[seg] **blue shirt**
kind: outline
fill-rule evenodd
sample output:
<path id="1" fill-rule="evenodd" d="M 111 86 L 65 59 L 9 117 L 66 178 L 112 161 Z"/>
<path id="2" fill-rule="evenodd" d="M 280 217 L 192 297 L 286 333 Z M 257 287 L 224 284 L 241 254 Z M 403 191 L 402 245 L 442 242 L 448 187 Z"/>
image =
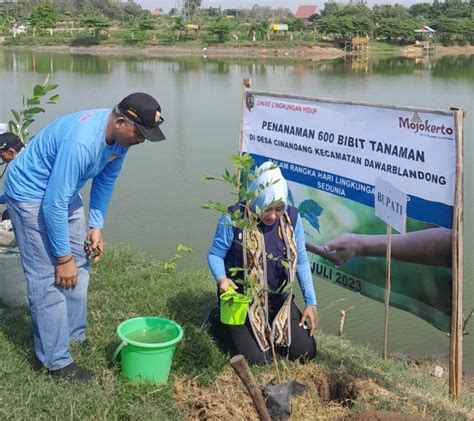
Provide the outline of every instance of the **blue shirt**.
<path id="1" fill-rule="evenodd" d="M 119 173 L 128 149 L 116 143 L 108 145 L 105 139 L 107 122 L 111 111 L 106 109 L 77 112 L 64 116 L 52 122 L 37 134 L 18 157 L 9 164 L 5 185 L 6 196 L 18 201 L 41 201 L 44 220 L 54 256 L 63 256 L 71 254 L 68 231 L 68 208 L 88 179 L 93 178 L 90 198 L 89 215 L 89 226 L 102 229 L 104 226 L 107 208 L 110 201 L 116 178 Z"/>
<path id="2" fill-rule="evenodd" d="M 227 215 L 223 215 L 218 222 L 214 239 L 208 254 L 208 264 L 213 275 L 216 280 L 227 277 L 225 268 L 224 259 L 231 246 L 234 239 L 234 231 L 232 226 L 230 226 L 231 218 Z M 317 303 L 309 261 L 307 254 L 305 242 L 304 228 L 299 214 L 297 220 L 295 227 L 295 239 L 297 247 L 297 264 L 296 273 L 302 293 L 305 305 L 317 305 Z"/>

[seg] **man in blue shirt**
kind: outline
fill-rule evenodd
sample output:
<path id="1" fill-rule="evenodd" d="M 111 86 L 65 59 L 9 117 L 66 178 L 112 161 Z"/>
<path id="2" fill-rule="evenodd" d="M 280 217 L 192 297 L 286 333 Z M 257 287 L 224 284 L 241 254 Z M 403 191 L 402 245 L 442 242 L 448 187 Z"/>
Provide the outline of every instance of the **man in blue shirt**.
<path id="1" fill-rule="evenodd" d="M 73 113 L 57 119 L 40 131 L 31 141 L 22 153 L 10 164 L 4 186 L 6 203 L 13 225 L 28 286 L 28 294 L 33 326 L 34 349 L 36 361 L 47 368 L 50 374 L 59 378 L 70 378 L 87 382 L 92 380 L 91 374 L 73 361 L 69 348 L 70 341 L 85 342 L 87 292 L 90 264 L 84 248 L 85 240 L 90 241 L 88 249 L 94 251 L 92 261 L 99 261 L 104 251 L 103 229 L 107 210 L 117 177 L 129 148 L 147 140 L 160 141 L 166 139 L 159 127 L 163 121 L 160 104 L 150 95 L 143 93 L 134 93 L 124 98 L 114 109 L 99 109 Z M 89 219 L 87 226 L 79 192 L 89 178 L 93 180 L 90 196 Z"/>

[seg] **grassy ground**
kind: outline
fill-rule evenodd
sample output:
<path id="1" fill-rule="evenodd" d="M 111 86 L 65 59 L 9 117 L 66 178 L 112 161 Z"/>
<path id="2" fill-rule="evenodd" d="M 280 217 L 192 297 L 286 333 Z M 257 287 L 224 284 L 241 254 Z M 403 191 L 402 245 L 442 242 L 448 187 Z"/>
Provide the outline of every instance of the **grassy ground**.
<path id="1" fill-rule="evenodd" d="M 255 419 L 255 412 L 242 386 L 227 364 L 228 357 L 220 352 L 210 337 L 199 329 L 208 306 L 215 302 L 215 288 L 206 271 L 165 273 L 161 264 L 142 260 L 133 251 L 115 251 L 108 252 L 105 260 L 95 267 L 90 286 L 88 337 L 93 346 L 86 349 L 74 348 L 73 353 L 78 362 L 94 372 L 95 380 L 91 386 L 54 381 L 43 373 L 34 371 L 31 366 L 32 354 L 29 317 L 27 309 L 0 307 L 0 419 L 160 419 L 204 418 Z M 285 378 L 297 379 L 309 385 L 310 389 L 305 395 L 294 400 L 293 410 L 296 418 L 332 419 L 366 411 L 392 411 L 438 419 L 470 419 L 474 406 L 474 391 L 468 389 L 456 403 L 447 397 L 447 378 L 437 379 L 427 374 L 435 365 L 413 366 L 405 356 L 398 356 L 385 363 L 375 352 L 342 339 L 318 332 L 319 354 L 315 363 L 305 365 L 283 362 L 282 367 Z M 119 342 L 114 331 L 120 322 L 132 316 L 156 315 L 171 318 L 183 326 L 185 335 L 176 352 L 171 380 L 167 386 L 141 385 L 121 380 L 119 370 L 111 365 L 111 356 Z M 253 371 L 261 384 L 274 377 L 270 368 L 258 368 Z"/>

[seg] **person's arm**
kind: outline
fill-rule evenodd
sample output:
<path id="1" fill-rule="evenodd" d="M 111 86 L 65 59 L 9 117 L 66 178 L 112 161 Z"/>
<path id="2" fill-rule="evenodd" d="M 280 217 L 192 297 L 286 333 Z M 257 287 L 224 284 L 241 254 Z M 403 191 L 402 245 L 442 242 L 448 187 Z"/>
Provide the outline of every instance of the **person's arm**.
<path id="1" fill-rule="evenodd" d="M 295 238 L 297 249 L 297 264 L 296 273 L 302 293 L 305 305 L 299 325 L 302 326 L 308 318 L 311 325 L 309 334 L 312 336 L 317 328 L 318 324 L 317 306 L 317 302 L 311 270 L 305 244 L 305 237 L 303 223 L 299 214 L 295 226 Z"/>
<path id="2" fill-rule="evenodd" d="M 97 228 L 101 230 L 104 228 L 107 210 L 111 199 L 116 180 L 124 162 L 125 154 L 122 154 L 121 156 L 109 162 L 99 174 L 93 178 L 92 186 L 90 195 L 89 218 L 89 228 Z"/>
<path id="3" fill-rule="evenodd" d="M 1 192 L 0 195 L 0 204 L 4 205 L 6 202 L 5 196 L 4 192 Z"/>
<path id="4" fill-rule="evenodd" d="M 83 145 L 77 142 L 68 140 L 63 140 L 58 149 L 45 192 L 42 203 L 42 212 L 53 255 L 57 258 L 71 255 L 71 251 L 69 239 L 68 216 L 68 209 L 70 201 L 77 189 L 78 183 L 88 164 L 89 160 L 87 151 Z"/>
<path id="5" fill-rule="evenodd" d="M 224 259 L 233 242 L 234 238 L 233 228 L 228 224 L 232 221 L 228 215 L 222 215 L 217 224 L 216 230 L 213 242 L 208 252 L 208 264 L 212 274 L 219 286 L 220 292 L 225 292 L 229 286 L 237 290 L 237 285 L 230 279 L 227 276 L 225 268 Z"/>
<path id="6" fill-rule="evenodd" d="M 103 256 L 105 245 L 102 231 L 105 224 L 106 215 L 117 177 L 122 167 L 125 156 L 125 152 L 114 160 L 110 161 L 98 175 L 94 177 L 91 188 L 89 214 L 89 227 L 87 233 L 87 239 L 90 243 L 90 250 L 94 251 L 95 255 L 92 259 L 93 262 L 98 262 Z"/>
<path id="7" fill-rule="evenodd" d="M 68 219 L 68 208 L 71 197 L 75 194 L 79 180 L 87 167 L 89 160 L 89 153 L 81 143 L 64 139 L 59 146 L 43 199 L 41 208 L 52 253 L 56 260 L 56 282 L 59 286 L 67 289 L 74 288 L 77 282 L 77 267 L 70 248 Z"/>
<path id="8" fill-rule="evenodd" d="M 310 265 L 306 250 L 304 229 L 300 215 L 298 215 L 297 221 L 295 227 L 295 237 L 297 248 L 297 254 L 298 252 L 296 273 L 304 299 L 305 305 L 317 305 L 316 296 L 313 281 Z"/>
<path id="9" fill-rule="evenodd" d="M 410 232 L 406 234 L 398 234 L 392 235 L 392 258 L 402 261 L 419 264 L 450 267 L 452 264 L 452 259 L 451 230 L 444 228 L 431 228 L 422 230 Z M 322 246 L 307 244 L 308 250 L 328 260 L 337 265 L 343 264 L 351 258 L 360 256 L 381 257 L 386 257 L 386 235 L 369 235 L 344 233 L 339 235 L 333 240 L 329 241 Z"/>

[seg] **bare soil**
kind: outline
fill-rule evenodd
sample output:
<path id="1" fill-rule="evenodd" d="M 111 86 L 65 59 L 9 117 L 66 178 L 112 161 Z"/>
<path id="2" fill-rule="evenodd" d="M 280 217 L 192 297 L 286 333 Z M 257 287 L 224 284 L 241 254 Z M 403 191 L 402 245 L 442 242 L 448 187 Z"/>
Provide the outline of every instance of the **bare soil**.
<path id="1" fill-rule="evenodd" d="M 363 401 L 370 407 L 376 407 L 381 399 L 396 399 L 393 393 L 380 386 L 370 379 L 359 379 L 352 376 L 343 368 L 330 374 L 322 367 L 314 363 L 309 363 L 304 365 L 294 366 L 289 369 L 283 369 L 283 383 L 291 378 L 308 386 L 307 391 L 301 396 L 292 396 L 292 419 L 297 420 L 307 419 L 330 420 L 339 419 L 352 420 L 411 421 L 424 419 L 416 415 L 419 409 L 407 403 L 406 410 L 407 415 L 378 411 L 365 411 L 362 418 L 349 418 L 352 405 L 359 399 Z M 175 397 L 177 404 L 181 409 L 188 420 L 218 420 L 227 419 L 258 420 L 259 418 L 251 399 L 242 383 L 230 367 L 216 377 L 212 385 L 205 387 L 198 385 L 196 380 L 186 376 L 178 376 L 175 380 Z M 259 384 L 264 385 L 272 380 L 270 372 L 262 375 L 257 374 L 256 379 Z"/>
<path id="2" fill-rule="evenodd" d="M 285 58 L 311 60 L 323 60 L 332 59 L 344 56 L 346 53 L 342 50 L 331 47 L 310 46 L 306 47 L 278 48 L 236 47 L 227 47 L 213 46 L 200 48 L 196 47 L 166 46 L 156 46 L 139 48 L 111 46 L 99 45 L 101 46 L 81 47 L 59 46 L 37 46 L 33 47 L 17 46 L 3 46 L 0 48 L 14 50 L 54 52 L 64 52 L 80 54 L 107 55 L 127 55 L 170 58 L 179 57 L 198 57 L 221 58 Z"/>

